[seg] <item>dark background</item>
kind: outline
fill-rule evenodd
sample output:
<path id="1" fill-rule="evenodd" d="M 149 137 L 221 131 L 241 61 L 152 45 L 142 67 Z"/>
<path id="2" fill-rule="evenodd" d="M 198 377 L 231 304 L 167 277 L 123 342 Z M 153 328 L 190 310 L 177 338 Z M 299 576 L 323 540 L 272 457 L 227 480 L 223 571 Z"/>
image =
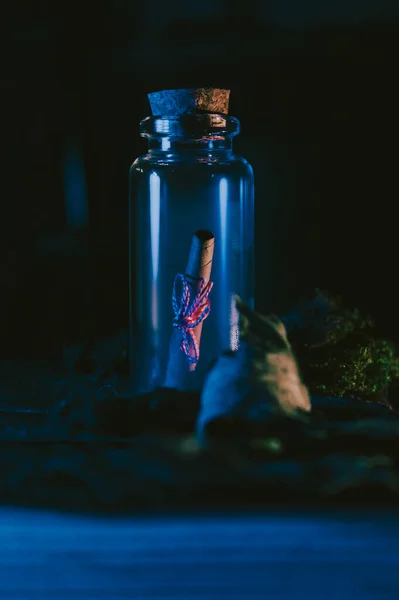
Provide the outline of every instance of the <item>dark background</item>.
<path id="1" fill-rule="evenodd" d="M 256 178 L 256 266 L 257 308 L 283 312 L 318 286 L 342 295 L 346 302 L 370 309 L 382 334 L 399 341 L 397 273 L 398 126 L 399 3 L 394 1 L 326 0 L 322 2 L 205 0 L 201 4 L 184 1 L 139 3 L 123 0 L 100 0 L 91 6 L 84 2 L 31 2 L 16 0 L 3 9 L 0 21 L 1 57 L 1 136 L 2 146 L 0 244 L 0 352 L 4 358 L 57 356 L 64 344 L 113 333 L 126 326 L 128 317 L 127 278 L 127 186 L 130 163 L 147 148 L 138 131 L 139 121 L 150 113 L 146 93 L 164 88 L 211 85 L 231 88 L 231 113 L 241 119 L 242 131 L 235 148 L 253 164 Z"/>

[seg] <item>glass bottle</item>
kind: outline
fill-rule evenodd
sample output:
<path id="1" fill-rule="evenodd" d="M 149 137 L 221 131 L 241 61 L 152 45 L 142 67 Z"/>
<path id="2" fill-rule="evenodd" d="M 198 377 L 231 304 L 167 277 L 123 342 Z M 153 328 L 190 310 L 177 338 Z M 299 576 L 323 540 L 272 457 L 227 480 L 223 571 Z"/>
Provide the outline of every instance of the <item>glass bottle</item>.
<path id="1" fill-rule="evenodd" d="M 210 361 L 225 349 L 236 350 L 239 342 L 236 294 L 252 307 L 254 298 L 254 189 L 252 168 L 245 159 L 233 153 L 232 140 L 240 131 L 239 121 L 228 114 L 229 91 L 210 88 L 191 90 L 170 90 L 148 94 L 153 115 L 140 122 L 140 134 L 148 140 L 148 153 L 135 160 L 130 171 L 130 348 L 132 389 L 134 393 L 146 393 L 163 386 L 190 391 L 200 391 Z"/>

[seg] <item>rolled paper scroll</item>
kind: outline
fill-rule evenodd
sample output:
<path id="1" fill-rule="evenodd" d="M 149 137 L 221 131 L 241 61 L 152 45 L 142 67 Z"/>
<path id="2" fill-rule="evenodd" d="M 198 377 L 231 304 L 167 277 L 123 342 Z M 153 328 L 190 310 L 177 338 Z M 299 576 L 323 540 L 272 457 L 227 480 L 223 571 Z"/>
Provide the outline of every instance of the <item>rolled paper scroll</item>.
<path id="1" fill-rule="evenodd" d="M 199 357 L 200 345 L 203 323 L 210 311 L 209 294 L 213 285 L 210 281 L 214 249 L 214 236 L 211 232 L 204 230 L 198 230 L 193 237 L 185 273 L 176 275 L 173 293 L 173 304 L 175 316 L 169 351 L 169 358 L 164 386 L 169 388 L 184 389 L 187 374 L 195 370 Z"/>

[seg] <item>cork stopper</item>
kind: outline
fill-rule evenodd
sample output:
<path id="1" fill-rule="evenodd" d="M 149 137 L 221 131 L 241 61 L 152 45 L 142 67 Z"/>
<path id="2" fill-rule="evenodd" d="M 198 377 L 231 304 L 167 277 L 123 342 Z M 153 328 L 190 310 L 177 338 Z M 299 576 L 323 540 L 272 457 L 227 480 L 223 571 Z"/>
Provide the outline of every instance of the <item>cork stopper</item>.
<path id="1" fill-rule="evenodd" d="M 210 113 L 227 115 L 229 108 L 229 100 L 230 90 L 215 88 L 195 88 L 193 89 L 184 89 L 164 90 L 148 94 L 152 115 L 160 117 L 177 117 L 183 115 L 188 115 Z"/>

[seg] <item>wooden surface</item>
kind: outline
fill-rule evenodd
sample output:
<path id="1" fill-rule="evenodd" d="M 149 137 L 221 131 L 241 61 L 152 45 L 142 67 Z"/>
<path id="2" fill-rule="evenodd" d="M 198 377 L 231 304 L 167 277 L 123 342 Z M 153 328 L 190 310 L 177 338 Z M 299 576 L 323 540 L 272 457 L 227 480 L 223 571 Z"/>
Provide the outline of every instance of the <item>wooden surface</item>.
<path id="1" fill-rule="evenodd" d="M 7 600 L 57 600 L 72 599 L 99 600 L 184 599 L 190 600 L 227 598 L 231 600 L 262 599 L 373 599 L 399 599 L 399 516 L 378 514 L 354 518 L 350 515 L 316 516 L 273 515 L 252 517 L 179 517 L 121 519 L 117 520 L 2 508 L 0 512 L 0 598 Z"/>

